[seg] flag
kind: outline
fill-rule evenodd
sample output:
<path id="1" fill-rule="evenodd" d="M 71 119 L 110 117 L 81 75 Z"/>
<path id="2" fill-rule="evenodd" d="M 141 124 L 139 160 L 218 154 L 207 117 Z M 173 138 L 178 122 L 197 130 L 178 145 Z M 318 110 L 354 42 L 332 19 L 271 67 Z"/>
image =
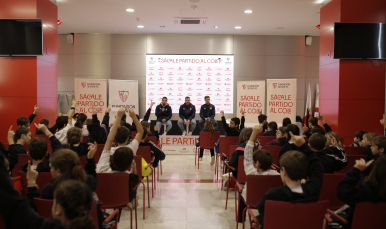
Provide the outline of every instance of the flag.
<path id="1" fill-rule="evenodd" d="M 315 104 L 315 108 L 314 117 L 318 117 L 319 115 L 319 87 L 317 83 L 316 87 L 316 91 Z"/>
<path id="2" fill-rule="evenodd" d="M 310 84 L 309 84 L 306 103 L 305 113 L 304 117 L 303 122 L 304 125 L 308 126 L 308 122 L 309 118 L 313 117 L 312 116 L 312 112 L 311 105 L 312 107 L 311 100 L 311 93 Z"/>

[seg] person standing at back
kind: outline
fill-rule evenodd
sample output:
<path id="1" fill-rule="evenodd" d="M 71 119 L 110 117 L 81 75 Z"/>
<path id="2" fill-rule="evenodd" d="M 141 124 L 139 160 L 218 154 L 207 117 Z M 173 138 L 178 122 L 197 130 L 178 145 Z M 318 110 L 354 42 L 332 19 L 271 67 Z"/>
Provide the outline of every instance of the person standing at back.
<path id="1" fill-rule="evenodd" d="M 156 124 L 158 128 L 158 132 L 160 132 L 162 123 L 163 124 L 166 124 L 166 130 L 164 130 L 164 134 L 162 135 L 166 135 L 168 131 L 172 128 L 172 124 L 170 120 L 172 116 L 172 109 L 167 102 L 167 97 L 163 97 L 162 100 L 162 101 L 156 108 L 155 113 L 157 117 L 157 121 Z"/>
<path id="2" fill-rule="evenodd" d="M 178 121 L 178 125 L 182 132 L 182 136 L 188 135 L 192 135 L 192 133 L 195 128 L 197 123 L 196 122 L 195 117 L 196 109 L 194 105 L 190 103 L 190 97 L 186 96 L 188 97 L 185 97 L 185 103 L 180 106 L 179 113 L 180 118 Z M 185 123 L 188 127 L 189 125 L 189 132 L 186 131 L 184 127 L 184 125 Z"/>
<path id="3" fill-rule="evenodd" d="M 202 105 L 200 111 L 200 115 L 201 119 L 198 124 L 201 131 L 202 130 L 203 130 L 205 122 L 210 119 L 212 119 L 213 123 L 213 127 L 217 128 L 218 125 L 216 120 L 214 119 L 215 115 L 215 107 L 214 105 L 210 103 L 210 98 L 209 96 L 205 96 L 205 104 Z"/>

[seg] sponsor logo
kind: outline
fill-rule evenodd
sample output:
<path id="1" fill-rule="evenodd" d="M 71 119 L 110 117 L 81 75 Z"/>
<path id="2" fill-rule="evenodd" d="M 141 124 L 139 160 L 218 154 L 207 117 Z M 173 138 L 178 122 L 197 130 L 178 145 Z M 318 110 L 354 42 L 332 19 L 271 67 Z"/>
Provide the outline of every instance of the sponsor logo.
<path id="1" fill-rule="evenodd" d="M 221 85 L 221 83 L 215 83 L 215 85 Z"/>
<path id="2" fill-rule="evenodd" d="M 228 98 L 224 101 L 226 102 L 230 102 L 230 99 Z"/>
<path id="3" fill-rule="evenodd" d="M 185 75 L 182 73 L 177 73 L 177 75 Z"/>
<path id="4" fill-rule="evenodd" d="M 192 96 L 192 93 L 188 93 L 188 96 Z"/>
<path id="5" fill-rule="evenodd" d="M 227 58 L 227 61 L 230 61 L 230 58 Z"/>
<path id="6" fill-rule="evenodd" d="M 149 88 L 149 90 L 155 90 L 155 88 Z"/>
<path id="7" fill-rule="evenodd" d="M 149 81 L 154 81 L 153 77 L 150 77 Z"/>
<path id="8" fill-rule="evenodd" d="M 179 92 L 180 91 L 183 91 L 183 87 L 178 87 Z"/>
<path id="9" fill-rule="evenodd" d="M 190 71 L 194 70 L 193 69 L 189 67 L 187 70 Z"/>
<path id="10" fill-rule="evenodd" d="M 223 75 L 229 76 L 233 75 L 231 74 L 225 74 Z"/>
<path id="11" fill-rule="evenodd" d="M 277 83 L 272 83 L 272 84 L 274 88 L 275 90 L 277 86 Z"/>
<path id="12" fill-rule="evenodd" d="M 216 76 L 221 76 L 222 74 L 221 73 L 217 73 Z"/>
<path id="13" fill-rule="evenodd" d="M 167 83 L 167 85 L 174 85 L 174 83 Z"/>
<path id="14" fill-rule="evenodd" d="M 182 101 L 181 97 L 177 99 L 179 100 L 177 101 Z"/>
<path id="15" fill-rule="evenodd" d="M 163 85 L 165 83 L 158 83 L 158 85 Z"/>
<path id="16" fill-rule="evenodd" d="M 207 72 L 207 76 L 211 76 L 211 72 Z"/>
<path id="17" fill-rule="evenodd" d="M 192 76 L 191 72 L 190 72 L 186 75 L 188 76 Z"/>
<path id="18" fill-rule="evenodd" d="M 230 88 L 226 88 L 226 91 L 231 91 L 231 89 Z"/>
<path id="19" fill-rule="evenodd" d="M 174 70 L 174 68 L 168 68 L 166 69 L 173 70 Z"/>
<path id="20" fill-rule="evenodd" d="M 164 75 L 163 72 L 159 72 L 160 77 L 161 76 Z"/>
<path id="21" fill-rule="evenodd" d="M 171 93 L 169 93 L 168 96 L 173 96 L 173 94 Z M 168 104 L 171 105 L 173 104 Z"/>
<path id="22" fill-rule="evenodd" d="M 173 91 L 173 89 L 171 88 L 167 89 L 170 91 Z"/>
<path id="23" fill-rule="evenodd" d="M 93 83 L 81 82 L 81 85 L 84 89 L 85 87 L 90 88 L 99 88 L 100 84 L 101 83 Z"/>
<path id="24" fill-rule="evenodd" d="M 156 83 L 148 83 L 148 85 L 154 85 Z"/>
<path id="25" fill-rule="evenodd" d="M 202 85 L 202 83 L 196 83 L 196 85 Z"/>
<path id="26" fill-rule="evenodd" d="M 212 83 L 205 83 L 205 85 L 212 85 Z"/>
<path id="27" fill-rule="evenodd" d="M 205 70 L 210 71 L 211 71 L 213 70 L 209 67 Z"/>
<path id="28" fill-rule="evenodd" d="M 193 90 L 190 86 L 187 90 L 188 91 L 192 91 Z"/>
<path id="29" fill-rule="evenodd" d="M 228 92 L 225 96 L 230 97 L 231 96 Z"/>
<path id="30" fill-rule="evenodd" d="M 154 94 L 152 93 L 147 94 L 150 96 L 154 96 Z"/>
<path id="31" fill-rule="evenodd" d="M 230 104 L 224 104 L 224 106 L 230 106 Z"/>
<path id="32" fill-rule="evenodd" d="M 202 88 L 198 88 L 195 90 L 204 90 Z"/>
<path id="33" fill-rule="evenodd" d="M 203 76 L 202 75 L 201 73 L 199 73 L 195 75 L 199 76 Z"/>
<path id="34" fill-rule="evenodd" d="M 220 96 L 220 93 L 218 93 L 214 96 Z"/>
<path id="35" fill-rule="evenodd" d="M 154 75 L 151 71 L 148 75 Z"/>
<path id="36" fill-rule="evenodd" d="M 244 91 L 245 90 L 254 90 L 260 87 L 258 86 L 260 85 L 248 85 L 244 84 L 242 86 Z"/>
<path id="37" fill-rule="evenodd" d="M 149 67 L 149 70 L 154 70 L 154 67 Z"/>
<path id="38" fill-rule="evenodd" d="M 184 70 L 180 67 L 176 70 L 178 71 L 182 71 Z"/>
<path id="39" fill-rule="evenodd" d="M 124 102 L 127 100 L 127 99 L 129 95 L 129 91 L 119 91 L 119 96 L 123 103 Z"/>
<path id="40" fill-rule="evenodd" d="M 224 79 L 227 81 L 231 81 L 231 79 L 229 78 Z"/>
<path id="41" fill-rule="evenodd" d="M 178 93 L 177 96 L 184 96 L 180 93 Z"/>
<path id="42" fill-rule="evenodd" d="M 171 81 L 173 81 L 173 77 L 171 77 L 167 78 Z"/>
<path id="43" fill-rule="evenodd" d="M 183 83 L 177 83 L 177 85 L 183 85 Z"/>
<path id="44" fill-rule="evenodd" d="M 184 79 L 180 77 L 176 80 L 181 81 Z"/>
<path id="45" fill-rule="evenodd" d="M 215 109 L 217 110 L 215 111 L 220 112 L 220 108 L 219 107 Z"/>
<path id="46" fill-rule="evenodd" d="M 207 88 L 206 92 L 207 91 L 211 91 L 210 88 Z"/>
<path id="47" fill-rule="evenodd" d="M 290 84 L 291 83 L 273 83 L 273 87 L 276 88 L 289 88 Z"/>
<path id="48" fill-rule="evenodd" d="M 231 109 L 225 109 L 225 111 L 229 111 L 230 113 Z"/>
<path id="49" fill-rule="evenodd" d="M 87 84 L 86 82 L 81 82 L 82 87 L 85 88 Z"/>
<path id="50" fill-rule="evenodd" d="M 186 83 L 186 85 L 193 85 L 193 83 Z"/>
<path id="51" fill-rule="evenodd" d="M 212 81 L 212 79 L 211 78 L 207 78 L 206 81 Z"/>
<path id="52" fill-rule="evenodd" d="M 222 89 L 218 88 L 214 91 L 222 91 L 220 90 Z"/>
<path id="53" fill-rule="evenodd" d="M 198 78 L 197 81 L 202 81 L 201 78 Z"/>
<path id="54" fill-rule="evenodd" d="M 202 98 L 198 98 L 197 101 L 202 101 Z"/>
<path id="55" fill-rule="evenodd" d="M 230 83 L 226 83 L 223 85 L 229 86 L 232 84 Z"/>
<path id="56" fill-rule="evenodd" d="M 199 71 L 202 71 L 202 67 L 197 67 L 198 72 Z"/>
<path id="57" fill-rule="evenodd" d="M 159 81 L 163 81 L 164 80 L 161 76 L 159 79 Z"/>
<path id="58" fill-rule="evenodd" d="M 153 57 L 150 57 L 151 60 L 153 60 Z"/>
<path id="59" fill-rule="evenodd" d="M 202 96 L 202 94 L 201 93 L 197 93 L 197 96 Z"/>
<path id="60" fill-rule="evenodd" d="M 232 71 L 228 68 L 227 67 L 225 71 Z"/>
<path id="61" fill-rule="evenodd" d="M 163 91 L 163 88 L 161 87 L 157 90 L 159 91 Z"/>
<path id="62" fill-rule="evenodd" d="M 194 79 L 192 78 L 185 78 L 188 80 L 192 81 Z"/>
<path id="63" fill-rule="evenodd" d="M 171 72 L 170 71 L 168 75 L 170 76 L 175 75 Z"/>
<path id="64" fill-rule="evenodd" d="M 215 106 L 221 106 L 221 104 L 215 104 Z"/>
<path id="65" fill-rule="evenodd" d="M 221 78 L 217 78 L 217 81 L 221 81 Z"/>
<path id="66" fill-rule="evenodd" d="M 165 70 L 163 69 L 165 68 L 161 67 L 157 70 Z"/>

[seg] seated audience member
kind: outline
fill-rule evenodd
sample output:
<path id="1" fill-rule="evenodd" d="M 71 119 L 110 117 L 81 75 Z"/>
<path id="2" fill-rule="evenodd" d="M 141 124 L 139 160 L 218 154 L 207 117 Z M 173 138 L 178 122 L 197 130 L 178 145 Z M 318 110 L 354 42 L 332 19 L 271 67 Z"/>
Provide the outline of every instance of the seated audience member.
<path id="1" fill-rule="evenodd" d="M 27 144 L 28 145 L 31 139 L 31 134 L 30 129 L 25 127 L 21 127 L 14 132 L 12 130 L 12 126 L 11 126 L 8 133 L 8 142 L 9 146 L 8 153 L 10 154 L 14 153 L 21 154 L 26 154 L 26 152 L 23 146 L 25 144 Z M 16 139 L 16 143 L 14 145 L 14 139 Z M 12 137 L 12 138 L 9 137 L 13 136 Z"/>
<path id="2" fill-rule="evenodd" d="M 263 228 L 264 220 L 265 202 L 268 200 L 281 201 L 295 203 L 306 203 L 318 201 L 323 182 L 323 166 L 313 151 L 310 150 L 303 137 L 294 135 L 290 132 L 291 140 L 301 151 L 293 150 L 288 152 L 280 158 L 280 175 L 284 185 L 279 188 L 275 188 L 271 189 L 265 194 L 256 207 L 258 209 L 259 215 L 256 217 Z M 309 180 L 302 184 L 301 180 L 308 175 Z"/>
<path id="3" fill-rule="evenodd" d="M 325 134 L 326 140 L 327 138 L 326 147 L 334 146 L 333 145 L 333 139 L 335 139 L 337 145 L 342 149 L 344 148 L 344 147 L 341 141 L 340 142 L 340 137 L 338 133 L 334 132 L 330 132 Z"/>
<path id="4" fill-rule="evenodd" d="M 338 220 L 334 220 L 335 224 L 333 228 L 351 228 L 351 225 L 354 213 L 355 206 L 357 203 L 366 202 L 366 201 L 375 203 L 382 202 L 386 202 L 386 181 L 385 177 L 386 171 L 386 156 L 382 155 L 375 161 L 371 160 L 366 163 L 364 159 L 357 160 L 354 166 L 351 170 L 347 171 L 345 176 L 342 181 L 338 184 L 337 191 L 337 195 L 340 200 L 346 204 L 349 205 L 348 214 L 340 215 L 348 221 L 348 225 L 342 225 Z M 364 178 L 364 181 L 361 173 L 368 169 L 368 167 L 373 164 L 374 164 L 373 168 L 368 176 Z M 336 227 L 338 223 L 339 227 Z"/>
<path id="5" fill-rule="evenodd" d="M 368 132 L 364 131 L 357 131 L 356 133 L 355 131 L 354 138 L 354 142 L 348 146 L 353 147 L 363 146 L 363 135 Z"/>
<path id="6" fill-rule="evenodd" d="M 211 119 L 213 123 L 213 127 L 217 128 L 218 124 L 216 120 L 215 119 L 215 113 L 216 115 L 215 107 L 214 105 L 210 103 L 210 98 L 209 96 L 205 96 L 204 98 L 205 100 L 205 104 L 201 105 L 200 111 L 200 115 L 201 119 L 198 123 L 198 125 L 201 131 L 203 130 L 206 121 L 210 119 Z"/>
<path id="7" fill-rule="evenodd" d="M 224 111 L 219 112 L 221 113 L 222 117 L 221 116 L 222 122 L 222 124 L 227 134 L 227 136 L 238 136 L 240 135 L 240 131 L 244 128 L 244 124 L 245 120 L 244 116 L 244 112 L 242 112 L 241 125 L 240 127 L 240 119 L 237 117 L 232 118 L 229 125 L 228 125 L 224 116 Z"/>
<path id="8" fill-rule="evenodd" d="M 267 131 L 261 136 L 276 136 L 276 134 L 278 127 L 276 122 L 269 122 L 267 126 L 268 126 L 268 127 Z"/>
<path id="9" fill-rule="evenodd" d="M 78 113 L 74 113 L 72 117 L 73 117 L 73 122 L 71 123 L 76 123 L 78 115 L 80 114 Z"/>
<path id="10" fill-rule="evenodd" d="M 154 135 L 150 130 L 150 123 L 147 121 L 142 121 L 141 124 L 144 129 L 147 129 L 148 136 L 156 136 L 157 140 L 158 142 L 159 140 L 158 128 L 156 124 L 154 127 Z"/>
<path id="11" fill-rule="evenodd" d="M 285 143 L 287 139 L 286 127 L 282 126 L 283 127 L 279 127 L 277 132 L 276 135 L 276 139 L 272 140 L 271 142 L 267 143 L 267 145 L 278 146 L 283 146 Z"/>
<path id="12" fill-rule="evenodd" d="M 89 134 L 87 137 L 87 141 L 90 142 L 95 142 L 98 144 L 105 144 L 107 137 L 107 133 L 106 129 L 102 127 L 99 120 L 97 115 L 98 111 L 98 110 L 93 107 L 92 108 L 92 120 L 87 120 L 87 124 L 86 124 Z M 110 105 L 107 109 L 103 119 L 104 121 L 108 122 L 103 124 L 105 125 L 108 123 L 110 107 Z M 107 118 L 105 117 L 108 116 Z"/>
<path id="13" fill-rule="evenodd" d="M 156 107 L 155 114 L 157 116 L 157 120 L 156 124 L 158 128 L 158 132 L 160 132 L 161 128 L 161 125 L 166 124 L 166 130 L 164 130 L 164 134 L 162 135 L 166 135 L 168 131 L 172 128 L 172 124 L 170 120 L 172 116 L 172 109 L 167 102 L 167 97 L 163 97 L 162 100 L 162 102 Z"/>
<path id="14" fill-rule="evenodd" d="M 385 154 L 386 144 L 386 136 L 382 135 L 384 136 L 378 136 L 373 139 L 371 148 L 372 156 L 371 160 L 377 161 L 379 157 L 380 157 Z M 373 168 L 374 164 L 370 164 L 367 169 L 363 172 L 364 176 L 368 176 Z"/>
<path id="15" fill-rule="evenodd" d="M 30 207 L 28 202 L 14 187 L 12 180 L 10 179 L 4 166 L 4 158 L 0 156 L 0 197 L 0 214 L 6 228 L 31 228 L 31 225 L 36 228 L 54 229 L 65 228 L 78 228 L 91 229 L 96 227 L 93 220 L 89 215 L 93 202 L 93 197 L 91 191 L 84 183 L 77 181 L 66 181 L 61 183 L 56 190 L 54 197 L 54 203 L 52 210 L 54 221 L 41 217 Z M 39 174 L 36 171 L 28 173 L 27 177 L 35 179 L 28 179 L 28 187 L 37 186 L 34 182 Z M 12 210 L 8 209 L 12 205 Z"/>
<path id="16" fill-rule="evenodd" d="M 244 168 L 246 175 L 280 175 L 276 170 L 270 170 L 273 162 L 273 158 L 272 154 L 268 151 L 263 149 L 259 149 L 259 144 L 256 144 L 257 138 L 258 138 L 258 134 L 262 132 L 262 124 L 255 126 L 247 144 L 246 145 L 244 155 Z M 244 200 L 247 194 L 246 192 L 247 184 L 245 184 L 242 195 L 243 198 L 240 199 L 239 217 L 238 222 L 242 223 L 242 216 L 243 210 L 247 207 Z"/>
<path id="17" fill-rule="evenodd" d="M 151 100 L 150 106 L 147 111 L 142 121 L 149 121 L 149 118 L 152 110 L 152 106 L 156 103 L 152 101 Z M 130 129 L 132 131 L 136 131 L 135 123 L 133 121 Z M 137 119 L 140 120 L 139 115 L 136 114 Z"/>
<path id="18" fill-rule="evenodd" d="M 67 143 L 65 146 L 65 148 L 70 149 L 75 152 L 76 152 L 78 156 L 83 156 L 88 154 L 89 143 L 88 141 L 84 142 L 81 142 L 83 138 L 82 131 L 83 130 L 77 127 L 73 127 L 67 131 Z M 96 144 L 96 142 L 93 143 Z"/>
<path id="19" fill-rule="evenodd" d="M 79 115 L 78 115 L 76 123 L 75 122 L 74 126 L 80 128 L 82 131 L 82 135 L 86 135 L 85 136 L 89 135 L 89 133 L 87 129 L 87 115 L 83 113 L 79 113 Z"/>
<path id="20" fill-rule="evenodd" d="M 148 135 L 147 129 L 143 129 L 144 133 L 141 140 L 139 144 L 139 146 L 150 146 L 150 149 L 152 152 L 153 163 L 152 161 L 153 168 L 159 167 L 158 166 L 159 161 L 163 161 L 165 158 L 165 153 L 152 142 L 153 141 L 146 140 L 146 138 Z"/>
<path id="21" fill-rule="evenodd" d="M 325 131 L 325 133 L 323 133 L 319 132 L 324 135 L 324 134 L 332 131 L 331 127 L 325 122 L 322 115 L 320 113 L 319 115 L 316 119 L 316 117 L 312 117 L 308 120 L 310 129 L 304 125 L 303 127 L 304 135 L 308 138 L 310 138 L 311 134 L 315 132 L 311 132 L 313 131 L 315 127 L 320 127 L 318 123 L 318 121 L 321 121 L 323 124 Z M 319 128 L 318 128 L 316 129 L 321 129 Z"/>
<path id="22" fill-rule="evenodd" d="M 377 134 L 373 133 L 365 133 L 363 136 L 363 141 L 362 139 L 363 146 L 367 147 L 364 149 L 362 154 L 365 155 L 367 155 L 367 161 L 371 161 L 369 160 L 373 159 L 373 155 L 371 147 L 372 147 L 374 138 L 377 137 Z"/>
<path id="23" fill-rule="evenodd" d="M 30 125 L 33 121 L 36 116 L 37 113 L 39 108 L 35 105 L 34 107 L 34 111 L 28 118 L 28 119 L 24 117 L 19 117 L 17 120 L 17 122 L 18 128 L 23 127 L 30 129 Z"/>
<path id="24" fill-rule="evenodd" d="M 290 124 L 292 124 L 292 123 L 290 118 L 285 118 L 284 117 L 282 126 L 285 127 L 286 127 Z"/>
<path id="25" fill-rule="evenodd" d="M 58 129 L 59 130 L 55 133 L 55 137 L 62 143 L 60 144 L 66 144 L 67 142 L 67 131 L 71 128 L 73 127 L 73 120 L 72 118 L 75 110 L 76 102 L 77 101 L 73 100 L 72 103 L 70 110 L 69 109 L 67 117 L 65 116 L 61 116 L 56 119 L 56 125 Z"/>
<path id="26" fill-rule="evenodd" d="M 127 118 L 126 114 L 123 114 L 122 118 L 121 119 L 120 126 L 124 126 L 130 130 L 134 129 L 133 128 L 133 126 L 126 122 L 126 118 Z M 139 116 L 135 116 L 137 117 L 138 120 L 139 118 Z M 133 124 L 135 127 L 134 121 Z M 135 130 L 137 129 L 133 130 L 133 131 L 137 131 Z"/>
<path id="27" fill-rule="evenodd" d="M 263 114 L 262 114 L 261 110 L 260 113 L 258 117 L 258 119 L 259 123 L 263 125 L 263 131 L 261 132 L 266 132 L 268 128 L 267 125 L 267 116 Z"/>
<path id="28" fill-rule="evenodd" d="M 297 137 L 300 133 L 300 130 L 298 126 L 293 124 L 289 124 L 286 128 L 286 134 L 287 138 L 285 142 L 285 143 L 280 150 L 279 158 L 287 152 L 293 150 L 297 150 L 298 148 L 291 139 L 291 135 L 288 133 L 292 132 L 294 136 L 295 134 Z M 279 167 L 280 165 L 280 159 L 279 161 Z"/>
<path id="29" fill-rule="evenodd" d="M 55 133 L 55 132 L 57 129 L 56 123 L 53 127 L 50 127 L 50 124 L 48 119 L 43 119 L 41 120 L 40 120 L 39 124 L 44 124 L 48 129 L 51 133 Z M 38 135 L 45 134 L 43 133 L 39 130 L 37 128 L 35 134 Z"/>
<path id="30" fill-rule="evenodd" d="M 201 130 L 204 132 L 210 132 L 210 135 L 213 136 L 213 135 L 216 131 L 216 128 L 214 127 L 214 123 L 212 119 L 207 119 L 205 122 L 204 128 Z M 215 149 L 210 149 L 211 157 L 211 163 L 209 164 L 213 165 L 215 163 L 214 150 Z M 200 151 L 199 160 L 202 161 L 203 159 L 203 157 L 204 149 L 200 149 Z M 196 144 L 197 147 L 199 147 L 200 139 L 201 138 L 199 138 Z"/>
<path id="31" fill-rule="evenodd" d="M 195 105 L 191 104 L 190 101 L 190 97 L 186 96 L 188 97 L 185 97 L 185 103 L 180 106 L 179 111 L 179 116 L 180 118 L 177 123 L 182 132 L 182 136 L 189 135 L 187 136 L 191 135 L 195 128 L 197 124 L 196 120 L 195 119 L 196 110 Z M 185 123 L 189 128 L 189 132 L 187 132 L 184 126 Z"/>
<path id="32" fill-rule="evenodd" d="M 28 150 L 27 154 L 32 158 L 32 161 L 31 168 L 35 169 L 38 172 L 50 172 L 50 165 L 49 167 L 50 159 L 50 155 L 48 155 L 47 148 L 47 143 L 45 139 L 39 137 L 35 137 L 37 138 L 32 139 L 28 145 Z M 52 134 L 44 124 L 35 125 L 36 127 L 41 133 L 44 133 L 50 140 L 53 154 L 56 150 L 63 148 L 62 147 L 62 146 L 58 139 Z M 27 172 L 28 170 L 28 163 L 27 165 L 26 163 L 21 165 L 22 171 Z M 42 161 L 45 156 L 45 162 Z"/>
<path id="33" fill-rule="evenodd" d="M 338 141 L 334 135 L 328 137 L 331 138 L 329 145 L 327 144 L 327 140 L 326 136 L 319 133 L 315 133 L 311 135 L 308 143 L 310 148 L 316 155 L 319 159 L 323 166 L 324 173 L 329 173 L 331 174 L 344 168 L 348 163 L 346 156 L 343 150 L 339 145 Z"/>
<path id="34" fill-rule="evenodd" d="M 9 172 L 11 172 L 19 160 L 19 156 L 16 149 L 9 152 L 6 149 L 3 143 L 1 141 L 0 144 L 0 154 L 3 156 L 7 163 L 7 167 Z M 12 142 L 16 133 L 14 131 L 10 129 L 7 134 L 7 139 L 12 139 Z"/>
<path id="35" fill-rule="evenodd" d="M 131 202 L 136 199 L 136 192 L 137 192 L 135 188 L 139 182 L 136 169 L 136 165 L 134 160 L 134 156 L 138 148 L 138 143 L 142 137 L 143 133 L 143 129 L 135 115 L 134 111 L 129 110 L 129 114 L 132 119 L 137 127 L 137 133 L 135 138 L 132 142 L 128 147 L 122 146 L 118 146 L 115 152 L 111 152 L 112 144 L 116 137 L 117 131 L 121 118 L 125 112 L 125 108 L 120 108 L 117 113 L 117 117 L 111 129 L 99 161 L 96 170 L 99 173 L 129 173 L 129 201 Z M 127 142 L 129 138 L 128 138 L 127 134 L 128 130 L 126 127 L 119 127 L 124 133 L 119 136 L 118 135 L 118 139 L 126 137 L 125 141 Z M 111 159 L 109 158 L 112 153 Z M 129 168 L 131 172 L 128 171 Z"/>

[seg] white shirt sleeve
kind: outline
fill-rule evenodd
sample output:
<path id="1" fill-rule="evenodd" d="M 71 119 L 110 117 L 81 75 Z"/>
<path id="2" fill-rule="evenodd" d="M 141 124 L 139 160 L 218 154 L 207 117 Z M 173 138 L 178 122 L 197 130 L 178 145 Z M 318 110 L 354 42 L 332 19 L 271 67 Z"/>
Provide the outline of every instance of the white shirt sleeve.
<path id="1" fill-rule="evenodd" d="M 137 140 L 135 138 L 130 144 L 128 147 L 132 149 L 134 155 L 136 155 L 137 149 L 138 151 L 139 144 Z"/>
<path id="2" fill-rule="evenodd" d="M 244 155 L 244 168 L 246 175 L 252 175 L 250 174 L 256 175 L 258 174 L 257 169 L 254 167 L 253 162 L 253 154 L 254 142 L 250 141 L 249 140 L 245 148 Z"/>
<path id="3" fill-rule="evenodd" d="M 103 173 L 108 171 L 110 167 L 110 150 L 103 150 L 100 158 L 96 168 L 96 172 L 99 173 Z"/>

